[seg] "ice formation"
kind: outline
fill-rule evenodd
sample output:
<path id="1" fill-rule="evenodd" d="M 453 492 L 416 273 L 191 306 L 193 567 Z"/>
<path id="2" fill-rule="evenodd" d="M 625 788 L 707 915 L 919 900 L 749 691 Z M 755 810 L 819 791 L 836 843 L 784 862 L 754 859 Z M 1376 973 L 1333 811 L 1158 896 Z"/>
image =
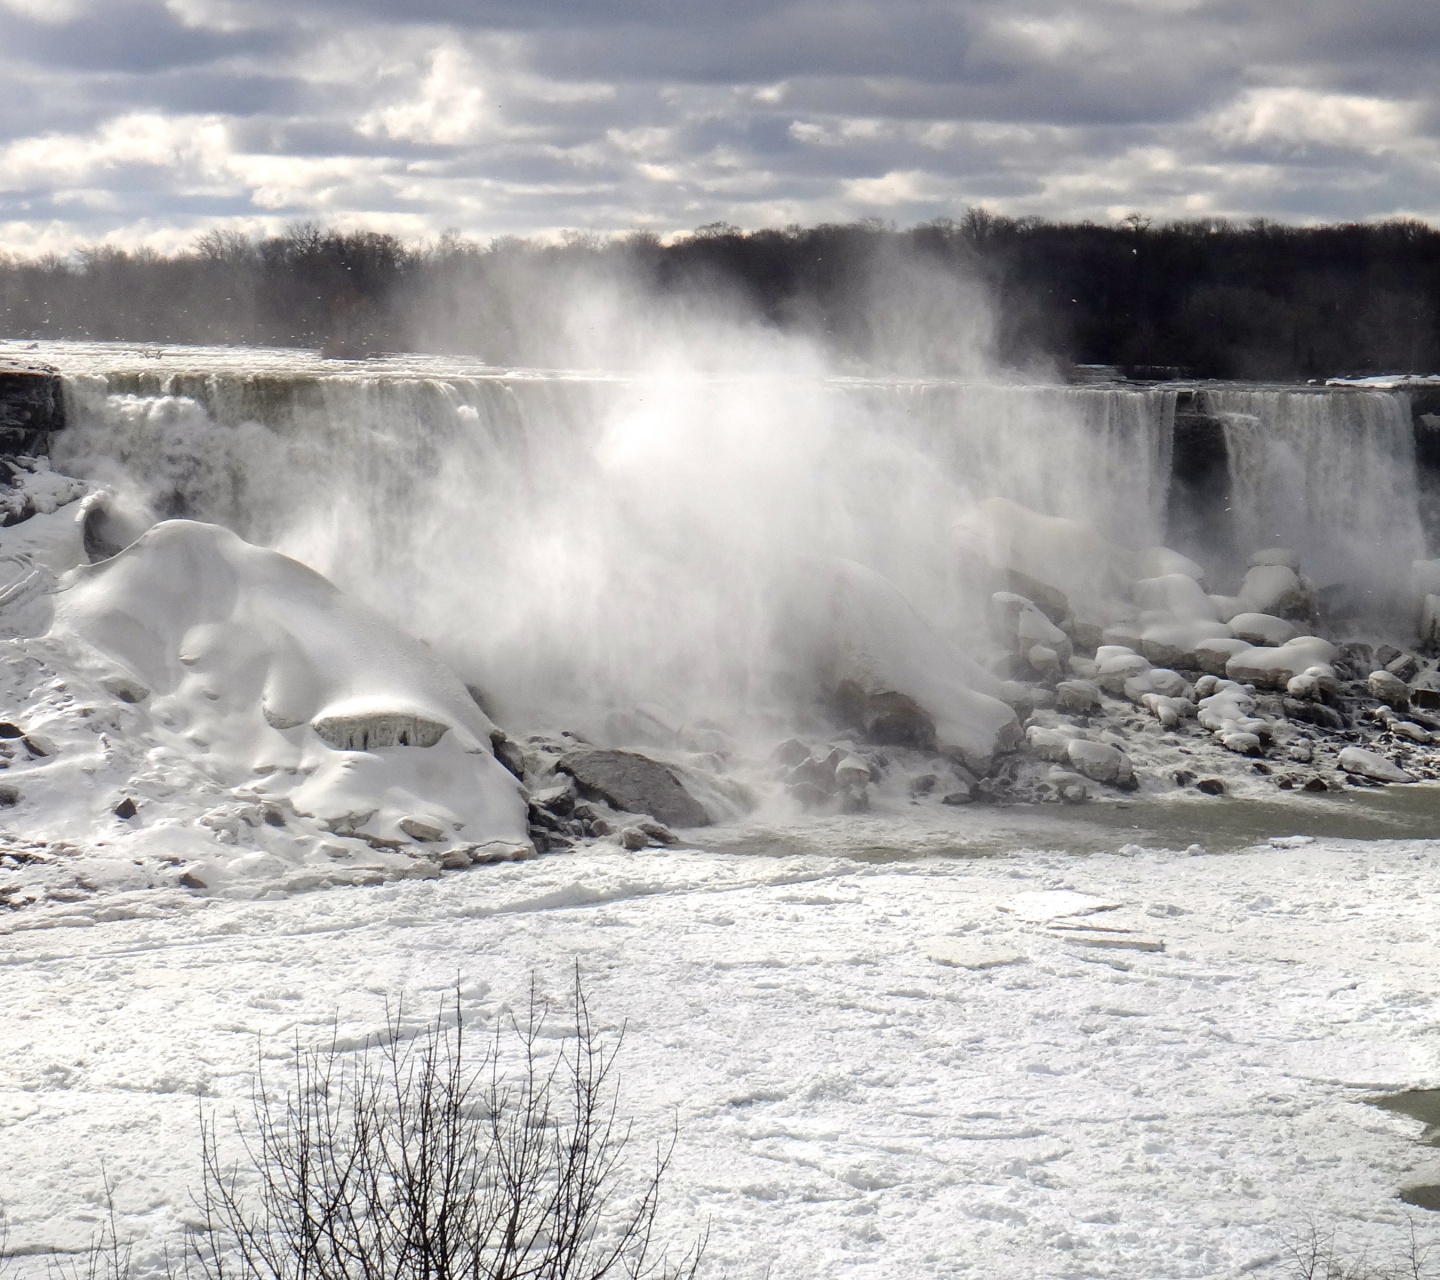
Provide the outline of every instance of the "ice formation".
<path id="1" fill-rule="evenodd" d="M 54 463 L 18 460 L 10 503 L 19 521 L 0 531 L 0 619 L 11 631 L 10 829 L 46 850 L 86 847 L 126 882 L 175 880 L 229 893 L 416 874 L 595 839 L 664 843 L 691 823 L 797 822 L 928 805 L 1313 790 L 1434 776 L 1440 704 L 1440 572 L 1425 557 L 1419 475 L 1399 392 L 1066 387 L 834 380 L 811 353 L 734 338 L 745 371 L 713 373 L 676 359 L 636 378 L 512 375 L 417 360 L 344 372 L 283 353 L 182 352 L 183 364 L 116 369 L 108 348 L 61 349 L 69 425 L 54 436 Z M 1173 443 L 1180 398 L 1209 422 L 1226 462 L 1227 535 L 1167 547 Z M 564 765 L 585 753 L 643 787 L 583 785 Z M 1391 768 L 1352 769 L 1358 750 L 1383 757 Z"/>

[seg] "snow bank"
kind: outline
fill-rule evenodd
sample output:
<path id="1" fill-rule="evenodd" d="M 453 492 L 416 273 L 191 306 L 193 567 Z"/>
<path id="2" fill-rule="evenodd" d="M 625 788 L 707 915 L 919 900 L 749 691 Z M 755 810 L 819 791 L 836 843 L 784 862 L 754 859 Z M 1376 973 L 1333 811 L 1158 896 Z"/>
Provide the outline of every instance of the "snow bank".
<path id="1" fill-rule="evenodd" d="M 74 568 L 59 581 L 50 629 L 9 662 L 59 672 L 20 715 L 29 741 L 47 744 L 46 755 L 12 763 L 6 777 L 17 784 L 26 830 L 158 862 L 190 887 L 249 889 L 413 874 L 530 852 L 523 789 L 491 754 L 492 725 L 458 680 L 416 640 L 309 569 L 213 525 L 168 520 L 108 561 Z"/>

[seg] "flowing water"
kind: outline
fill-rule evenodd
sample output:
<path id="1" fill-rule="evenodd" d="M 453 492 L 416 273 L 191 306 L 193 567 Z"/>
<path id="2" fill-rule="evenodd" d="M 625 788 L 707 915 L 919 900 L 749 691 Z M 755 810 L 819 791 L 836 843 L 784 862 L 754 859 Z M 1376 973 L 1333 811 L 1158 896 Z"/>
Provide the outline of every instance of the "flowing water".
<path id="1" fill-rule="evenodd" d="M 991 495 L 1090 524 L 1115 543 L 1137 548 L 1163 543 L 1177 389 L 1164 387 L 1066 387 L 915 379 L 887 381 L 835 377 L 810 353 L 749 348 L 722 369 L 673 366 L 633 375 L 494 370 L 450 359 L 410 356 L 341 364 L 296 351 L 125 348 L 100 344 L 52 344 L 31 353 L 63 369 L 71 427 L 55 442 L 55 465 L 116 485 L 158 513 L 216 521 L 305 561 L 403 621 L 481 685 L 502 686 L 531 722 L 545 722 L 544 709 L 593 699 L 665 705 L 690 720 L 765 701 L 777 582 L 817 555 L 855 560 L 885 575 L 931 623 L 963 644 L 977 635 L 985 609 L 955 556 L 952 528 L 976 500 Z M 1403 599 L 1411 561 L 1424 555 L 1409 408 L 1403 393 L 1380 390 L 1207 388 L 1201 404 L 1224 422 L 1237 548 L 1289 545 L 1318 583 L 1386 611 Z M 1242 562 L 1211 590 L 1235 590 Z"/>

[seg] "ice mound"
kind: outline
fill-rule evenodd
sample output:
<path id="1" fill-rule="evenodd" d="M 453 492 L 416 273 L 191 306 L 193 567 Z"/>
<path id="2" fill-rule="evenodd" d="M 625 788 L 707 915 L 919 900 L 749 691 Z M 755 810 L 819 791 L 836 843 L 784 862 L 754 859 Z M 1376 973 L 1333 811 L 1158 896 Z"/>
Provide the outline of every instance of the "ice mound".
<path id="1" fill-rule="evenodd" d="M 415 874 L 530 852 L 523 787 L 492 755 L 493 726 L 458 679 L 416 640 L 306 567 L 214 525 L 167 520 L 109 560 L 75 568 L 58 581 L 49 631 L 24 646 L 25 658 L 61 673 L 23 713 L 25 731 L 47 754 L 9 768 L 29 830 L 181 868 L 191 887 L 276 886 Z"/>

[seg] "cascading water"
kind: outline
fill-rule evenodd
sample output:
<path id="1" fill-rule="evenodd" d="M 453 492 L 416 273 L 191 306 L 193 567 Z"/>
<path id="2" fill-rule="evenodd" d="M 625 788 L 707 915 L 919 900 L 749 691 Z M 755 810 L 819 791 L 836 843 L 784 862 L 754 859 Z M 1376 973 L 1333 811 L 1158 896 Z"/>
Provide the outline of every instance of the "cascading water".
<path id="1" fill-rule="evenodd" d="M 811 349 L 749 345 L 719 373 L 681 361 L 635 376 L 500 374 L 416 358 L 342 370 L 295 353 L 184 353 L 182 368 L 71 363 L 66 385 L 72 426 L 57 443 L 57 465 L 138 492 L 154 511 L 215 521 L 310 564 L 422 635 L 521 723 L 583 722 L 583 707 L 654 705 L 683 720 L 761 711 L 772 698 L 780 598 L 811 556 L 859 562 L 886 578 L 932 625 L 968 649 L 985 648 L 985 584 L 968 578 L 950 530 L 977 502 L 997 494 L 1035 512 L 1077 520 L 1132 551 L 1164 543 L 1176 392 L 1169 388 L 1019 386 L 999 383 L 835 378 Z M 1404 607 L 1410 562 L 1426 553 L 1417 512 L 1414 451 L 1405 404 L 1386 392 L 1208 388 L 1200 402 L 1225 424 L 1236 551 L 1285 544 L 1322 586 L 1342 586 L 1374 613 Z"/>
<path id="2" fill-rule="evenodd" d="M 1173 392 L 832 379 L 818 366 L 796 372 L 793 351 L 781 367 L 719 377 L 686 370 L 632 379 L 444 374 L 422 369 L 317 375 L 312 371 L 74 373 L 67 382 L 72 427 L 57 447 L 57 465 L 139 491 L 154 511 L 216 521 L 305 561 L 422 634 L 520 720 L 539 724 L 588 702 L 658 705 L 683 718 L 730 717 L 740 704 L 759 710 L 770 694 L 778 598 L 809 556 L 855 560 L 884 576 L 933 624 L 962 643 L 983 639 L 986 609 L 958 566 L 949 526 L 978 500 L 996 493 L 1037 510 L 1089 522 L 1123 545 L 1141 547 L 1161 541 Z"/>
<path id="3" fill-rule="evenodd" d="M 1209 410 L 1224 422 L 1236 539 L 1242 550 L 1281 545 L 1297 551 L 1308 574 L 1350 607 L 1382 615 L 1409 608 L 1411 562 L 1427 554 L 1420 517 L 1413 429 L 1403 394 L 1331 388 L 1323 391 L 1225 388 L 1205 392 Z"/>

